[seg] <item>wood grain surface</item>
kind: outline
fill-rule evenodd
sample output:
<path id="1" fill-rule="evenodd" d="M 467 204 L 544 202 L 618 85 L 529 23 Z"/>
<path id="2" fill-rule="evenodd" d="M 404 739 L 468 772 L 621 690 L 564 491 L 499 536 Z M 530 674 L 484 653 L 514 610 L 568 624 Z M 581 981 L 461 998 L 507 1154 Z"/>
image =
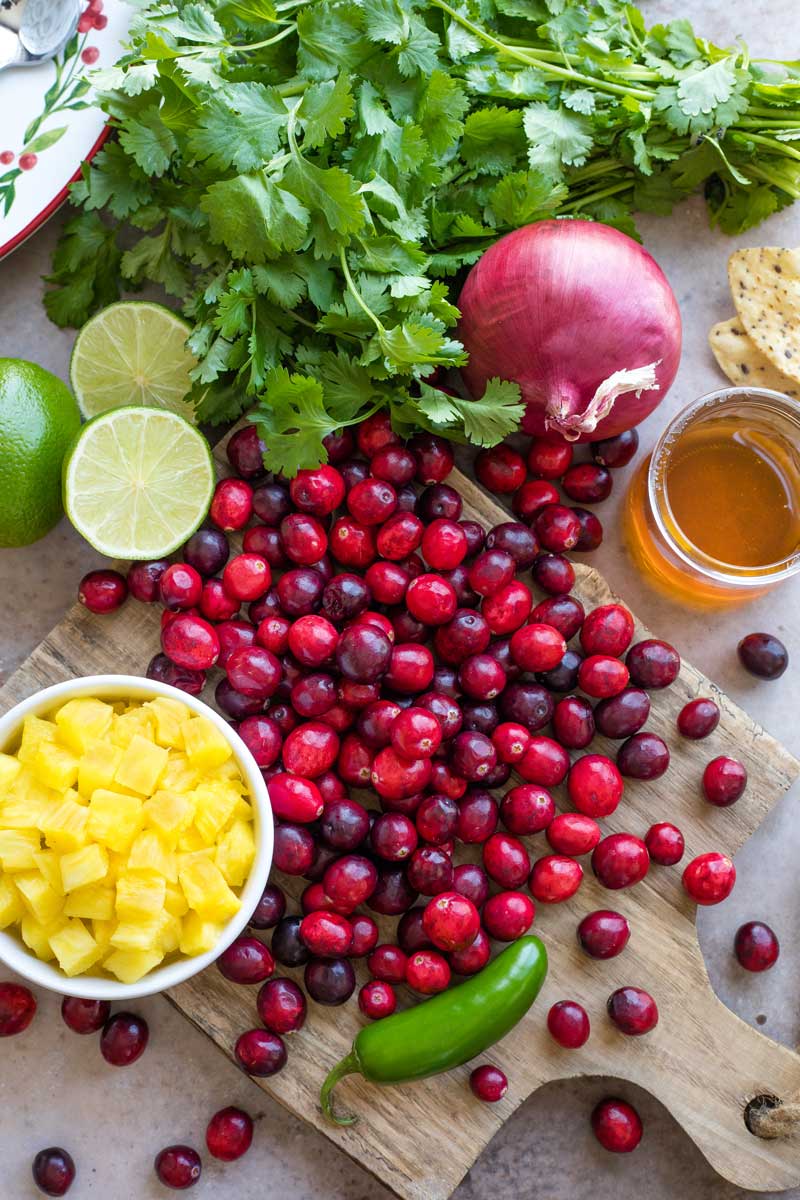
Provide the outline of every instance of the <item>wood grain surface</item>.
<path id="1" fill-rule="evenodd" d="M 505 1069 L 511 1085 L 503 1102 L 489 1106 L 476 1101 L 466 1086 L 470 1068 L 401 1088 L 378 1088 L 352 1076 L 339 1085 L 339 1103 L 362 1115 L 358 1125 L 343 1130 L 325 1123 L 318 1105 L 318 1090 L 329 1068 L 347 1051 L 362 1021 L 355 1000 L 337 1009 L 310 1004 L 306 1026 L 289 1040 L 289 1064 L 279 1076 L 257 1082 L 270 1095 L 323 1132 L 387 1186 L 408 1200 L 445 1200 L 504 1121 L 529 1094 L 546 1081 L 577 1075 L 608 1075 L 642 1085 L 663 1102 L 722 1176 L 744 1189 L 781 1190 L 800 1184 L 800 1139 L 767 1142 L 751 1135 L 742 1120 L 744 1103 L 758 1093 L 787 1096 L 800 1088 L 800 1057 L 745 1024 L 719 1001 L 711 989 L 696 937 L 694 907 L 681 889 L 680 868 L 653 867 L 646 879 L 632 890 L 609 892 L 600 886 L 588 871 L 576 897 L 564 904 L 538 907 L 534 929 L 547 944 L 551 967 L 543 992 L 531 1012 L 503 1042 L 484 1057 Z M 656 820 L 674 820 L 686 835 L 686 859 L 710 849 L 734 854 L 800 773 L 800 764 L 692 666 L 685 662 L 673 688 L 654 694 L 649 727 L 669 741 L 673 758 L 667 775 L 652 783 L 628 781 L 620 809 L 602 823 L 607 832 L 627 830 L 641 837 Z M 112 616 L 97 617 L 76 605 L 0 691 L 0 713 L 43 686 L 78 675 L 114 672 L 142 673 L 158 646 L 159 611 L 132 601 Z M 238 1033 L 256 1024 L 255 990 L 227 983 L 213 967 L 167 995 L 171 1002 L 230 1056 Z M 605 906 L 623 912 L 632 924 L 631 940 L 623 955 L 603 963 L 587 958 L 577 947 L 575 927 L 585 913 Z M 628 984 L 644 987 L 656 997 L 661 1017 L 655 1031 L 642 1038 L 625 1038 L 608 1022 L 604 1002 L 615 988 Z M 733 808 L 716 809 L 701 799 L 700 778 L 707 759 L 726 752 L 744 761 L 751 780 L 743 797 Z M 580 1001 L 591 1015 L 592 1035 L 581 1051 L 563 1051 L 548 1038 L 544 1018 L 550 1004 L 565 997 Z M 723 711 L 719 727 L 707 742 L 693 743 L 677 736 L 674 719 L 687 700 L 699 695 L 713 695 Z M 509 516 L 466 477 L 457 473 L 449 479 L 464 497 L 464 514 L 490 527 Z M 596 571 L 578 563 L 575 593 L 588 609 L 616 598 Z M 306 881 L 277 877 L 295 902 Z M 533 858 L 548 851 L 543 835 L 527 840 Z M 382 936 L 389 940 L 394 922 L 382 921 Z M 563 789 L 555 789 L 559 807 L 567 807 Z M 359 984 L 367 977 L 363 962 L 357 965 Z M 591 749 L 613 749 L 599 737 Z M 649 635 L 637 622 L 637 638 Z"/>

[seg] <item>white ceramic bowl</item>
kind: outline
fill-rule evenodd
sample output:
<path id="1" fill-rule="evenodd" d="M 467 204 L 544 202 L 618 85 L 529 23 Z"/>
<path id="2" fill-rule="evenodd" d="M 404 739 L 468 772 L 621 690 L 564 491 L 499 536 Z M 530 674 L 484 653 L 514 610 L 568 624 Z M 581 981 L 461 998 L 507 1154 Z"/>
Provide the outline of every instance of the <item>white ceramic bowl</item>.
<path id="1" fill-rule="evenodd" d="M 44 689 L 18 704 L 0 719 L 0 751 L 12 745 L 25 717 L 32 714 L 44 716 L 69 699 L 86 696 L 108 699 L 148 699 L 164 696 L 180 700 L 194 712 L 211 720 L 229 743 L 249 790 L 254 812 L 256 855 L 248 878 L 241 891 L 241 908 L 225 926 L 217 944 L 211 951 L 194 957 L 182 956 L 154 969 L 134 984 L 128 985 L 108 977 L 87 973 L 69 977 L 56 965 L 40 961 L 13 931 L 0 931 L 0 961 L 30 981 L 60 994 L 120 1002 L 172 988 L 198 973 L 214 961 L 244 928 L 266 885 L 273 856 L 273 821 L 266 785 L 252 755 L 232 727 L 205 703 L 169 685 L 143 678 L 126 675 L 97 675 L 67 681 Z"/>

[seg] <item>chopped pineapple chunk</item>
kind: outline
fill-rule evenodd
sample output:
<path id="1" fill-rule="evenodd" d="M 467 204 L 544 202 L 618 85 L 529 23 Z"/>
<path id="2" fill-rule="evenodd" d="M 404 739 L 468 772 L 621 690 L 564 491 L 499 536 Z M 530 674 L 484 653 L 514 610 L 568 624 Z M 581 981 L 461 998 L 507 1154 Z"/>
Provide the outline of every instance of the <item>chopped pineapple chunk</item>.
<path id="1" fill-rule="evenodd" d="M 56 956 L 50 944 L 50 938 L 66 927 L 67 923 L 66 918 L 59 916 L 49 925 L 42 925 L 31 913 L 25 913 L 20 922 L 20 931 L 22 939 L 41 961 L 50 961 Z"/>
<path id="2" fill-rule="evenodd" d="M 111 726 L 113 710 L 111 705 L 98 699 L 87 697 L 74 699 L 65 703 L 55 714 L 55 719 L 62 741 L 79 755 L 85 754 L 92 742 L 105 737 Z"/>
<path id="3" fill-rule="evenodd" d="M 184 753 L 171 753 L 167 766 L 160 781 L 160 787 L 165 790 L 183 793 L 191 792 L 200 780 L 200 772 L 190 764 Z"/>
<path id="4" fill-rule="evenodd" d="M 0 827 L 9 828 L 32 828 L 39 825 L 43 815 L 54 802 L 59 802 L 61 797 L 59 792 L 46 786 L 37 779 L 29 767 L 23 767 L 0 804 Z"/>
<path id="5" fill-rule="evenodd" d="M 21 770 L 21 764 L 18 759 L 11 755 L 0 752 L 0 797 L 5 794 Z"/>
<path id="6" fill-rule="evenodd" d="M 106 970 L 113 974 L 122 982 L 126 984 L 131 984 L 136 982 L 152 970 L 160 963 L 164 956 L 163 952 L 155 949 L 135 950 L 120 950 L 115 951 L 106 958 L 103 964 Z"/>
<path id="7" fill-rule="evenodd" d="M 121 876 L 117 882 L 116 893 L 116 912 L 120 921 L 145 922 L 158 915 L 164 907 L 166 882 L 164 878 L 152 872 L 132 872 Z"/>
<path id="8" fill-rule="evenodd" d="M 63 911 L 65 916 L 91 919 L 95 921 L 110 922 L 115 916 L 115 889 L 102 881 L 72 890 L 66 898 Z"/>
<path id="9" fill-rule="evenodd" d="M 182 922 L 179 918 L 163 910 L 159 917 L 157 937 L 157 943 L 165 955 L 175 952 L 179 946 L 182 929 Z"/>
<path id="10" fill-rule="evenodd" d="M 120 853 L 127 851 L 142 825 L 142 801 L 137 797 L 107 789 L 97 789 L 91 796 L 87 827 L 89 835 L 109 848 Z"/>
<path id="11" fill-rule="evenodd" d="M 88 842 L 87 830 L 88 808 L 79 804 L 72 798 L 77 794 L 69 790 L 61 801 L 56 801 L 48 807 L 39 822 L 39 828 L 51 849 L 63 853 L 74 851 Z"/>
<path id="12" fill-rule="evenodd" d="M 216 841 L 218 835 L 229 819 L 239 798 L 235 790 L 223 782 L 213 782 L 199 785 L 194 793 L 196 808 L 194 820 L 194 826 L 207 846 Z"/>
<path id="13" fill-rule="evenodd" d="M 27 909 L 41 924 L 46 925 L 53 921 L 61 912 L 64 904 L 64 898 L 47 881 L 37 869 L 33 871 L 17 873 L 14 877 L 14 882 Z"/>
<path id="14" fill-rule="evenodd" d="M 155 831 L 147 829 L 138 834 L 131 847 L 128 859 L 128 867 L 132 870 L 153 871 L 172 882 L 177 881 L 177 865 L 175 855 L 168 850 Z"/>
<path id="15" fill-rule="evenodd" d="M 70 977 L 86 971 L 100 959 L 102 950 L 82 921 L 75 917 L 61 930 L 50 937 L 50 946 L 56 957 L 62 970 Z"/>
<path id="16" fill-rule="evenodd" d="M 166 766 L 168 758 L 168 750 L 135 733 L 123 754 L 122 760 L 115 774 L 115 780 L 119 785 L 149 797 L 157 788 L 158 781 Z"/>
<path id="17" fill-rule="evenodd" d="M 6 873 L 30 871 L 36 868 L 34 854 L 40 850 L 40 836 L 38 830 L 12 829 L 0 829 L 0 864 Z"/>
<path id="18" fill-rule="evenodd" d="M 229 887 L 218 867 L 209 860 L 199 858 L 184 867 L 179 874 L 179 880 L 189 905 L 193 909 L 202 917 L 219 922 L 226 921 L 239 910 L 241 903 L 239 899 Z"/>
<path id="19" fill-rule="evenodd" d="M 36 757 L 41 742 L 54 742 L 57 735 L 57 726 L 51 722 L 35 716 L 29 716 L 24 719 L 21 741 L 17 754 L 18 761 L 27 765 L 32 764 Z"/>
<path id="20" fill-rule="evenodd" d="M 60 864 L 61 856 L 53 850 L 42 850 L 34 855 L 36 867 L 49 884 L 62 896 L 64 892 Z"/>
<path id="21" fill-rule="evenodd" d="M 222 925 L 202 918 L 195 912 L 190 912 L 183 920 L 179 946 L 180 952 L 189 956 L 195 956 L 203 954 L 213 949 L 222 933 Z"/>
<path id="22" fill-rule="evenodd" d="M 127 748 L 134 736 L 141 736 L 148 740 L 152 741 L 154 732 L 154 723 L 151 712 L 142 706 L 138 708 L 130 708 L 114 717 L 111 729 L 110 738 L 113 743 L 123 748 Z"/>
<path id="23" fill-rule="evenodd" d="M 155 947 L 158 939 L 159 916 L 155 916 L 148 921 L 137 920 L 133 921 L 122 921 L 117 924 L 110 938 L 110 945 L 122 950 L 147 950 Z"/>
<path id="24" fill-rule="evenodd" d="M 190 763 L 199 770 L 206 771 L 219 767 L 232 756 L 232 751 L 229 743 L 218 728 L 207 717 L 195 716 L 184 722 L 181 726 L 186 750 Z"/>
<path id="25" fill-rule="evenodd" d="M 155 723 L 155 740 L 161 746 L 171 748 L 183 748 L 184 743 L 181 728 L 182 724 L 191 717 L 191 712 L 187 705 L 178 700 L 167 697 L 158 697 L 144 705 L 152 711 Z"/>
<path id="26" fill-rule="evenodd" d="M 114 919 L 103 919 L 91 918 L 92 933 L 96 941 L 102 948 L 104 954 L 110 953 L 110 938 L 116 927 L 117 923 Z M 70 899 L 74 899 L 74 893 Z"/>
<path id="27" fill-rule="evenodd" d="M 255 855 L 255 840 L 251 823 L 239 820 L 234 822 L 229 831 L 223 834 L 217 845 L 215 861 L 226 881 L 232 887 L 240 887 L 244 882 L 251 868 Z"/>
<path id="28" fill-rule="evenodd" d="M 42 741 L 39 746 L 31 767 L 39 782 L 52 789 L 63 791 L 77 784 L 79 757 L 71 750 L 55 742 Z"/>
<path id="29" fill-rule="evenodd" d="M 165 911 L 176 917 L 183 917 L 189 910 L 188 905 L 182 888 L 176 884 L 171 884 L 168 882 L 166 888 L 164 905 Z"/>
<path id="30" fill-rule="evenodd" d="M 4 929 L 20 921 L 23 917 L 26 911 L 19 894 L 12 879 L 0 876 L 0 929 Z"/>
<path id="31" fill-rule="evenodd" d="M 105 879 L 108 869 L 108 856 L 106 850 L 95 842 L 74 852 L 63 855 L 61 859 L 61 872 L 64 891 L 69 892 Z"/>
<path id="32" fill-rule="evenodd" d="M 110 789 L 117 769 L 122 760 L 123 749 L 108 742 L 97 740 L 89 746 L 80 759 L 78 774 L 78 788 L 80 793 L 88 799 L 96 789 Z"/>
<path id="33" fill-rule="evenodd" d="M 169 846 L 174 849 L 181 834 L 188 829 L 194 819 L 195 805 L 193 796 L 173 791 L 159 790 L 144 803 L 144 815 L 147 825 L 152 826 Z"/>

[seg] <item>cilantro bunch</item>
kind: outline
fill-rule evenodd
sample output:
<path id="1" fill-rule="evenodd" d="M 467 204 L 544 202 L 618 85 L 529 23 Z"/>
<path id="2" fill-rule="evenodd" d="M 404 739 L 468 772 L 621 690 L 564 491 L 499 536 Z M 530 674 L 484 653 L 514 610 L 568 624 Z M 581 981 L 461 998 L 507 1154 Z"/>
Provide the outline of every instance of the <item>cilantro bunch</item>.
<path id="1" fill-rule="evenodd" d="M 703 186 L 712 222 L 738 233 L 800 196 L 800 67 L 752 59 L 744 46 L 721 50 L 696 35 L 685 19 L 647 30 L 639 10 L 619 0 L 219 0 L 161 3 L 138 0 L 128 51 L 113 68 L 95 73 L 101 102 L 117 132 L 71 191 L 82 212 L 67 224 L 56 252 L 46 309 L 57 324 L 77 324 L 126 289 L 154 281 L 177 299 L 194 326 L 189 343 L 197 358 L 193 394 L 200 419 L 219 423 L 255 406 L 272 466 L 291 474 L 324 458 L 323 436 L 386 406 L 401 433 L 420 426 L 459 440 L 491 446 L 517 427 L 522 414 L 517 385 L 496 381 L 474 402 L 449 395 L 423 382 L 434 370 L 463 364 L 465 351 L 452 332 L 459 314 L 453 300 L 465 271 L 494 239 L 521 225 L 552 215 L 602 220 L 636 237 L 633 211 L 668 212 L 683 198 Z"/>

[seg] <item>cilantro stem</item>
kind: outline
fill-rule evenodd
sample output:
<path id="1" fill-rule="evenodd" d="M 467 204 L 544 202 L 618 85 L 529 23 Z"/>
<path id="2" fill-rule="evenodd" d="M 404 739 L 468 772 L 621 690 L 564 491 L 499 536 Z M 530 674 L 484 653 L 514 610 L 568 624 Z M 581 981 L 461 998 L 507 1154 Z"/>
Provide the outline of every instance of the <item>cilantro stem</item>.
<path id="1" fill-rule="evenodd" d="M 277 43 L 296 32 L 297 27 L 295 22 L 291 22 L 282 30 L 268 39 L 255 43 L 232 46 L 232 50 L 243 53 L 261 49 Z"/>
<path id="2" fill-rule="evenodd" d="M 766 169 L 755 163 L 748 163 L 747 169 L 750 175 L 771 185 L 791 196 L 795 200 L 800 200 L 800 188 L 795 186 L 782 179 L 773 177 Z"/>
<path id="3" fill-rule="evenodd" d="M 521 38 L 504 36 L 504 44 L 530 50 L 540 59 L 545 62 L 554 63 L 566 62 L 570 64 L 579 64 L 585 61 L 585 56 L 564 52 L 548 50 L 544 47 Z M 624 68 L 615 68 L 614 74 L 625 77 L 633 81 L 661 83 L 661 78 L 658 73 L 648 68 L 632 63 Z"/>
<path id="4" fill-rule="evenodd" d="M 374 324 L 379 333 L 385 333 L 385 329 L 379 319 L 366 303 L 356 287 L 350 272 L 347 262 L 345 249 L 342 245 L 340 249 L 340 261 L 345 279 L 347 283 L 348 289 L 359 306 Z"/>
<path id="5" fill-rule="evenodd" d="M 591 192 L 570 205 L 561 208 L 561 212 L 577 211 L 586 205 L 633 188 L 633 180 L 625 180 L 625 181 L 595 192 Z"/>
<path id="6" fill-rule="evenodd" d="M 768 148 L 773 152 L 800 161 L 800 151 L 794 149 L 784 143 L 776 141 L 775 139 L 752 133 L 747 131 L 744 135 L 748 140 L 758 145 L 762 145 Z"/>

